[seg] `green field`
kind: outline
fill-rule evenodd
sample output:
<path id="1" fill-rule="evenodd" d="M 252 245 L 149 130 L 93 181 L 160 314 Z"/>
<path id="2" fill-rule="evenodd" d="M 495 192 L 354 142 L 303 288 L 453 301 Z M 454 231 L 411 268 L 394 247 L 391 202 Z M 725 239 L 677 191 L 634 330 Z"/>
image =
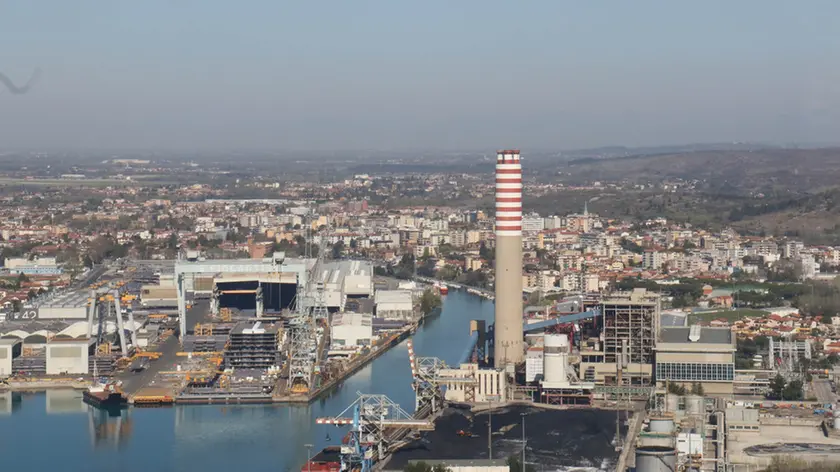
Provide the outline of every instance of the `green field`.
<path id="1" fill-rule="evenodd" d="M 708 322 L 719 318 L 723 318 L 731 322 L 736 321 L 744 317 L 759 317 L 769 314 L 769 312 L 756 309 L 743 309 L 725 310 L 719 310 L 693 313 L 689 314 L 689 324 L 702 321 L 703 322 Z"/>

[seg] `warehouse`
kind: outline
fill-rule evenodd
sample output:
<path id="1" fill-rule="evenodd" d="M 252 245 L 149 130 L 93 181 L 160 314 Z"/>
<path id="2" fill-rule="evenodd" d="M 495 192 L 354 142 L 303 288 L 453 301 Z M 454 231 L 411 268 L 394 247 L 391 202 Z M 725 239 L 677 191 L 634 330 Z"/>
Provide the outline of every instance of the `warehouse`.
<path id="1" fill-rule="evenodd" d="M 376 292 L 374 300 L 377 319 L 378 318 L 389 320 L 398 319 L 396 320 L 410 321 L 413 317 L 413 303 L 412 292 L 408 290 L 381 290 Z"/>
<path id="2" fill-rule="evenodd" d="M 666 328 L 661 330 L 659 340 L 656 345 L 656 378 L 658 386 L 665 388 L 667 383 L 684 385 L 689 389 L 694 382 L 702 385 L 705 393 L 713 395 L 729 395 L 733 394 L 734 370 L 734 354 L 736 350 L 735 338 L 730 329 L 695 326 L 688 327 Z"/>
<path id="3" fill-rule="evenodd" d="M 10 337 L 8 338 L 0 338 L 0 378 L 6 377 L 12 375 L 12 363 L 13 359 L 19 357 L 22 353 L 22 341 L 18 338 Z"/>
<path id="4" fill-rule="evenodd" d="M 95 340 L 82 339 L 75 339 L 62 335 L 58 335 L 46 346 L 46 375 L 74 374 L 86 374 L 89 370 L 89 355 L 95 348 Z"/>
<path id="5" fill-rule="evenodd" d="M 347 348 L 345 349 L 354 348 L 370 345 L 373 336 L 372 319 L 372 315 L 365 313 L 355 313 L 347 312 L 333 315 L 331 326 L 331 340 L 333 346 Z"/>
<path id="6" fill-rule="evenodd" d="M 37 305 L 32 308 L 32 313 L 28 319 L 86 319 L 90 294 L 86 291 L 67 291 L 65 292 L 58 292 L 40 297 Z"/>

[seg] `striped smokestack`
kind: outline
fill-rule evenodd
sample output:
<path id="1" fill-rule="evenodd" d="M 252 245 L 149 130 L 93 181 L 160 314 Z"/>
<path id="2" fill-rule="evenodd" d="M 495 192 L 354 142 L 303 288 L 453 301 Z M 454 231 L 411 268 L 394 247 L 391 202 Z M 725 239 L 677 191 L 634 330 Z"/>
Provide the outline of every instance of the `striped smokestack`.
<path id="1" fill-rule="evenodd" d="M 495 337 L 494 360 L 496 368 L 503 368 L 509 365 L 523 362 L 522 279 L 522 239 L 521 234 L 522 206 L 522 177 L 519 150 L 503 150 L 497 152 L 495 205 L 496 211 L 495 220 L 496 250 L 495 273 Z"/>

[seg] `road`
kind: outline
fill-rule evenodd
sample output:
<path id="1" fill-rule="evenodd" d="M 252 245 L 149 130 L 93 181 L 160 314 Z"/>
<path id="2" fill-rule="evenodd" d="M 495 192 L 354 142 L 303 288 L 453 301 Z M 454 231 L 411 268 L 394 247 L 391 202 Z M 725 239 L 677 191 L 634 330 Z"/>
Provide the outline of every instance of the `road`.
<path id="1" fill-rule="evenodd" d="M 813 391 L 819 402 L 824 403 L 834 403 L 836 398 L 834 394 L 831 390 L 831 387 L 829 381 L 825 379 L 814 379 L 812 382 Z"/>

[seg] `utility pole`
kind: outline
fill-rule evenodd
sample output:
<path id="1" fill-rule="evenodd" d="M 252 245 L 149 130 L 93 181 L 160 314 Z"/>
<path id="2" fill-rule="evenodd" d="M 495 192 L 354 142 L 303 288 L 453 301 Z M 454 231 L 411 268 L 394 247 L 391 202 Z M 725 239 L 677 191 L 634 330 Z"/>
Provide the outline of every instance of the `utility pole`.
<path id="1" fill-rule="evenodd" d="M 521 472 L 526 472 L 525 460 L 526 454 L 526 443 L 525 424 L 525 420 L 526 414 L 521 412 L 522 426 L 522 447 Z"/>
<path id="2" fill-rule="evenodd" d="M 489 408 L 488 412 L 489 416 L 488 423 L 488 458 L 492 460 L 492 400 L 489 400 Z"/>
<path id="3" fill-rule="evenodd" d="M 304 446 L 306 447 L 307 451 L 307 472 L 311 472 L 311 449 L 313 446 L 313 444 L 305 444 Z"/>

